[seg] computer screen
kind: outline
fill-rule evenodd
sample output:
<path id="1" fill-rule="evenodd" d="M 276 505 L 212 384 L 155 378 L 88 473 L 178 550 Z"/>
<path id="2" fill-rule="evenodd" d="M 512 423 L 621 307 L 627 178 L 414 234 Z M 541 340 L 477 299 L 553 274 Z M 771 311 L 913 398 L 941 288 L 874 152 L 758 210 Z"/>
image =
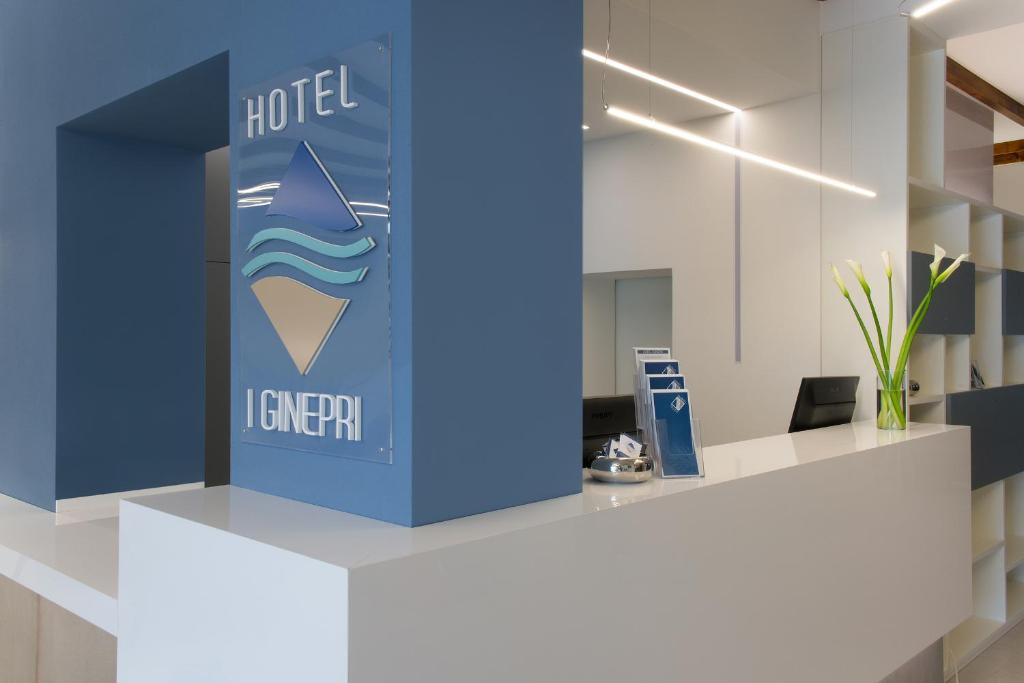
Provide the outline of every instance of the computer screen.
<path id="1" fill-rule="evenodd" d="M 632 394 L 583 398 L 582 432 L 583 460 L 585 468 L 590 465 L 594 455 L 609 438 L 618 437 L 621 433 L 634 434 L 637 430 L 634 398 Z"/>
<path id="2" fill-rule="evenodd" d="M 851 422 L 856 405 L 856 399 L 859 377 L 853 376 L 843 377 L 808 377 L 802 378 L 789 429 L 790 433 L 847 423 Z"/>

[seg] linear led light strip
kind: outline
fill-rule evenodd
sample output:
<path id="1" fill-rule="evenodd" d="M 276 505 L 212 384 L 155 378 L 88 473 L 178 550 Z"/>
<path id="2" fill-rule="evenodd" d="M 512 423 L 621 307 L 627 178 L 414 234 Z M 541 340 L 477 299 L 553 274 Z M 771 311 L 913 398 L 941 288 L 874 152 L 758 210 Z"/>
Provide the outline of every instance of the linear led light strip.
<path id="1" fill-rule="evenodd" d="M 584 48 L 582 52 L 584 57 L 639 78 L 686 96 L 699 100 L 732 113 L 740 113 L 741 109 L 681 85 L 618 61 L 608 58 L 603 55 Z"/>
<path id="2" fill-rule="evenodd" d="M 933 0 L 919 7 L 910 14 L 914 18 L 921 18 L 946 5 L 950 4 L 955 0 Z"/>
<path id="3" fill-rule="evenodd" d="M 736 157 L 834 187 L 867 197 L 876 197 L 876 193 L 870 190 L 764 157 L 696 134 L 686 130 L 659 122 L 651 118 L 612 106 L 607 109 L 607 113 L 616 118 L 680 139 L 735 156 Z"/>

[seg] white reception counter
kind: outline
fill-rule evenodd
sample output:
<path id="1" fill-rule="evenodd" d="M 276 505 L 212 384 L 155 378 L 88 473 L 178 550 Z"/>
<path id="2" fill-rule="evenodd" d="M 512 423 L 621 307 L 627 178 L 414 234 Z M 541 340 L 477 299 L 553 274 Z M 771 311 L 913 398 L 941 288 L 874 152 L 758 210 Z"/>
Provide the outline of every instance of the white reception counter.
<path id="1" fill-rule="evenodd" d="M 8 499 L 0 500 L 0 572 L 118 636 L 119 683 L 327 681 L 361 683 L 675 680 L 863 683 L 880 680 L 971 614 L 970 442 L 967 428 L 914 424 L 907 434 L 887 434 L 865 423 L 706 448 L 704 480 L 662 480 L 618 486 L 586 480 L 582 494 L 411 530 L 228 486 L 123 500 L 118 519 L 56 524 L 54 515 Z"/>

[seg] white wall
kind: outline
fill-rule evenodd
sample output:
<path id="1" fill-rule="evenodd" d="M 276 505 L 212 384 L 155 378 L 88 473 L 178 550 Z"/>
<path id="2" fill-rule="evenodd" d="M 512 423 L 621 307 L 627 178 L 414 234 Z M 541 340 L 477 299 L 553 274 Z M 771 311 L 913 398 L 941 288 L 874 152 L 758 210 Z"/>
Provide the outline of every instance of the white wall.
<path id="1" fill-rule="evenodd" d="M 902 339 L 906 321 L 905 290 L 908 210 L 907 169 L 908 129 L 908 31 L 906 18 L 895 16 L 879 19 L 874 12 L 861 16 L 856 10 L 895 11 L 895 2 L 883 8 L 880 3 L 852 3 L 846 0 L 831 8 L 839 15 L 844 7 L 853 11 L 846 19 L 865 22 L 846 26 L 825 22 L 826 28 L 836 28 L 822 35 L 822 172 L 875 190 L 879 194 L 874 200 L 837 190 L 823 189 L 821 210 L 822 366 L 823 375 L 861 375 L 857 419 L 871 419 L 875 409 L 876 374 L 865 344 L 847 303 L 839 294 L 827 269 L 829 263 L 842 264 L 846 258 L 862 262 L 873 290 L 881 295 L 887 283 L 881 270 L 880 251 L 889 250 L 894 256 L 895 309 L 894 340 Z M 834 19 L 826 8 L 823 18 Z M 848 284 L 855 282 L 852 275 L 846 277 Z M 859 291 L 855 300 L 862 302 Z"/>
<path id="2" fill-rule="evenodd" d="M 670 276 L 619 279 L 615 281 L 615 376 L 616 394 L 632 394 L 635 363 L 632 348 L 640 346 L 664 347 L 672 344 L 672 281 Z"/>
<path id="3" fill-rule="evenodd" d="M 584 273 L 671 268 L 672 272 L 673 348 L 693 389 L 695 412 L 703 421 L 704 442 L 712 445 L 786 431 L 800 377 L 820 373 L 819 188 L 813 183 L 743 162 L 737 204 L 735 159 L 656 134 L 637 133 L 584 144 Z M 743 112 L 742 143 L 744 148 L 813 169 L 819 164 L 819 97 L 814 95 Z M 733 115 L 726 115 L 685 124 L 688 129 L 728 142 L 733 142 Z M 736 208 L 740 210 L 740 284 L 742 360 L 736 361 Z"/>
<path id="4" fill-rule="evenodd" d="M 668 347 L 672 342 L 672 285 L 670 272 L 660 270 L 589 274 L 583 277 L 583 397 L 633 393 L 634 348 L 638 346 Z"/>
<path id="5" fill-rule="evenodd" d="M 583 277 L 583 397 L 604 396 L 615 394 L 615 279 L 608 277 Z"/>
<path id="6" fill-rule="evenodd" d="M 1024 215 L 1024 163 L 998 165 L 994 169 L 994 205 L 1019 213 Z"/>

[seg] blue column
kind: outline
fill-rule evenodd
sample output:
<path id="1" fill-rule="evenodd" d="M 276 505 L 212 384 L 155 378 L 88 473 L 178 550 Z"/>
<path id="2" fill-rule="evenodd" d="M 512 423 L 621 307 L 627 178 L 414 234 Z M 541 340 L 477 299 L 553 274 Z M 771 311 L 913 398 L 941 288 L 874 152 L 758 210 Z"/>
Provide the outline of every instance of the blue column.
<path id="1" fill-rule="evenodd" d="M 187 88 L 167 117 L 119 109 L 125 128 L 92 133 L 127 137 L 191 148 L 193 162 L 231 128 L 233 190 L 238 188 L 240 93 L 284 71 L 387 34 L 391 52 L 391 216 L 390 309 L 392 450 L 389 464 L 244 442 L 233 425 L 233 483 L 402 524 L 416 525 L 572 493 L 580 489 L 579 452 L 581 377 L 581 74 L 582 6 L 581 1 L 355 0 L 137 2 L 126 4 L 106 0 L 79 7 L 48 0 L 0 9 L 0 60 L 10 66 L 4 125 L 0 130 L 0 359 L 0 491 L 51 509 L 60 497 L 160 485 L 191 478 L 201 440 L 202 405 L 164 407 L 152 389 L 177 385 L 201 359 L 201 347 L 189 345 L 180 355 L 141 329 L 128 363 L 120 365 L 75 298 L 134 285 L 141 300 L 160 240 L 142 224 L 131 246 L 139 263 L 100 259 L 98 276 L 61 253 L 60 243 L 100 248 L 86 236 L 61 232 L 85 218 L 63 221 L 102 179 L 75 179 L 57 153 L 57 129 L 119 102 L 148 86 L 226 52 L 231 82 L 215 107 Z M 104 211 L 122 224 L 140 207 L 192 201 L 196 175 L 183 171 L 165 183 L 135 184 L 132 197 L 105 196 L 89 221 L 101 220 Z M 129 384 L 144 398 L 132 407 L 130 428 L 118 424 L 116 405 L 104 423 L 105 406 Z M 238 357 L 233 360 L 233 416 L 242 415 Z M 190 130 L 178 112 L 203 111 Z M 234 345 L 262 341 L 239 335 L 235 320 Z M 57 177 L 71 183 L 61 191 L 59 231 Z M 326 389 L 343 394 L 346 377 Z M 179 327 L 188 328 L 191 313 L 181 313 Z M 246 293 L 239 277 L 234 300 Z M 80 290 L 72 277 L 88 279 Z"/>
<path id="2" fill-rule="evenodd" d="M 418 525 L 578 492 L 580 488 L 581 307 L 581 4 L 526 2 L 509 4 L 441 0 L 413 5 L 411 44 L 394 43 L 391 141 L 391 411 L 372 395 L 363 396 L 363 441 L 359 446 L 303 436 L 295 420 L 266 412 L 303 399 L 300 391 L 357 394 L 354 376 L 365 362 L 386 366 L 345 311 L 312 367 L 307 352 L 288 361 L 263 317 L 279 318 L 277 336 L 296 335 L 265 303 L 272 287 L 285 299 L 289 287 L 327 305 L 352 296 L 350 305 L 379 306 L 381 249 L 386 239 L 376 223 L 360 226 L 350 221 L 326 179 L 328 175 L 348 199 L 380 189 L 363 179 L 374 171 L 375 145 L 348 142 L 380 122 L 359 109 L 320 120 L 320 129 L 274 136 L 269 132 L 269 93 L 311 75 L 315 67 L 287 72 L 243 93 L 245 111 L 236 115 L 236 163 L 248 188 L 279 179 L 280 188 L 260 192 L 274 197 L 267 216 L 239 207 L 235 251 L 240 262 L 252 257 L 245 249 L 282 214 L 306 232 L 290 241 L 287 264 L 272 252 L 252 260 L 248 272 L 236 273 L 236 417 L 250 426 L 235 431 L 231 476 L 238 485 L 408 525 Z M 311 237 L 330 242 L 374 239 L 377 250 L 348 260 L 322 258 L 317 264 L 353 273 L 368 265 L 364 280 L 326 283 L 294 256 L 317 258 Z M 390 463 L 376 458 L 380 439 L 368 432 L 391 419 Z M 330 161 L 358 147 L 363 158 L 360 173 Z M 278 267 L 257 292 L 256 266 Z M 344 135 L 331 139 L 321 129 L 335 125 Z M 333 58 L 364 60 L 359 50 Z M 276 152 L 281 161 L 261 161 Z M 261 311 L 249 289 L 261 296 Z M 354 77 L 370 78 L 364 68 Z M 324 367 L 340 368 L 332 377 Z"/>

